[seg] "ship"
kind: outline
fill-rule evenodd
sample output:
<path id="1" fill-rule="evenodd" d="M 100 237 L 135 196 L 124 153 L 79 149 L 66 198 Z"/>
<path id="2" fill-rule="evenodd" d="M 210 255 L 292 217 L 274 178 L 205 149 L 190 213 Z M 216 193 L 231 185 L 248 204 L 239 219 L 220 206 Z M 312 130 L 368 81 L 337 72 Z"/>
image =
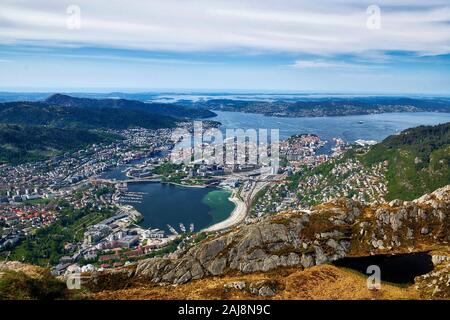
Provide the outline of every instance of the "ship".
<path id="1" fill-rule="evenodd" d="M 172 234 L 177 235 L 179 234 L 171 225 L 167 224 L 168 229 L 169 229 Z"/>

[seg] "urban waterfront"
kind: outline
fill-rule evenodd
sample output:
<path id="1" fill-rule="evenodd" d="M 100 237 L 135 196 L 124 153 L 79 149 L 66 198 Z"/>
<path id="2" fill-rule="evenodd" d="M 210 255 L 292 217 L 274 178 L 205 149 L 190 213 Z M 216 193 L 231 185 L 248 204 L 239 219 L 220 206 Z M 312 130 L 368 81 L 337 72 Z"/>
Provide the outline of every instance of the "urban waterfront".
<path id="1" fill-rule="evenodd" d="M 167 224 L 173 226 L 176 230 L 180 232 L 179 224 L 182 223 L 188 228 L 193 222 L 195 232 L 213 224 L 225 220 L 234 209 L 234 204 L 227 199 L 231 193 L 225 190 L 206 188 L 184 187 L 161 183 L 134 183 L 128 185 L 129 192 L 141 192 L 145 193 L 141 202 L 132 205 L 144 216 L 144 220 L 139 225 L 145 228 L 157 228 L 168 231 Z"/>
<path id="2" fill-rule="evenodd" d="M 228 218 L 235 206 L 228 198 L 232 193 L 223 189 L 215 188 L 184 187 L 166 183 L 154 182 L 142 183 L 128 183 L 128 190 L 129 192 L 142 194 L 142 199 L 138 202 L 130 204 L 143 215 L 143 220 L 138 224 L 142 227 L 147 228 L 157 228 L 169 232 L 167 225 L 173 226 L 176 230 L 180 231 L 179 223 L 183 223 L 188 228 L 193 222 L 195 231 L 198 231 L 213 224 L 220 222 Z M 105 172 L 100 177 L 108 179 L 124 180 L 128 179 L 124 171 L 131 164 L 127 164 Z M 143 160 L 132 162 L 135 164 L 143 161 Z"/>
<path id="3" fill-rule="evenodd" d="M 341 138 L 350 143 L 360 139 L 381 141 L 387 136 L 415 126 L 435 124 L 450 121 L 450 114 L 429 112 L 411 113 L 378 114 L 338 117 L 286 118 L 270 117 L 258 114 L 235 112 L 215 112 L 219 115 L 213 119 L 222 123 L 220 128 L 224 133 L 226 129 L 241 129 L 258 128 L 280 129 L 280 139 L 285 139 L 293 135 L 303 133 L 310 133 L 319 135 L 322 139 L 330 141 L 334 137 Z M 179 223 L 183 223 L 187 229 L 192 222 L 197 231 L 227 219 L 235 206 L 228 198 L 231 193 L 225 190 L 216 188 L 208 188 L 186 187 L 156 182 L 130 183 L 128 187 L 129 192 L 143 193 L 142 200 L 136 203 L 129 203 L 144 216 L 144 220 L 139 225 L 145 228 L 157 228 L 168 231 L 167 225 L 173 226 L 176 230 L 180 231 Z M 106 179 L 127 180 L 125 171 L 129 166 L 141 163 L 146 159 L 140 159 L 105 172 L 100 176 Z M 328 153 L 332 144 L 328 142 L 317 154 Z"/>

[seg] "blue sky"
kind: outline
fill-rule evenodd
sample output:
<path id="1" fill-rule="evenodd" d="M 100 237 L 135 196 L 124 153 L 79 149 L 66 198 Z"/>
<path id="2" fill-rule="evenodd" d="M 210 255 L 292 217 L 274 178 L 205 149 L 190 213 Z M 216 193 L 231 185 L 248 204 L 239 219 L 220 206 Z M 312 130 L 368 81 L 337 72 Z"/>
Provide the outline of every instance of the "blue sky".
<path id="1" fill-rule="evenodd" d="M 450 94 L 450 4 L 448 0 L 431 0 L 427 1 L 403 0 L 379 1 L 376 8 L 371 7 L 372 1 L 357 0 L 319 1 L 270 0 L 224 1 L 145 1 L 128 0 L 125 5 L 117 1 L 47 1 L 37 0 L 32 2 L 3 0 L 0 4 L 0 90 L 100 91 L 121 90 L 142 91 L 163 89 L 178 90 L 220 90 L 312 92 Z M 68 7 L 75 2 L 80 15 Z M 367 22 L 375 22 L 375 28 Z"/>

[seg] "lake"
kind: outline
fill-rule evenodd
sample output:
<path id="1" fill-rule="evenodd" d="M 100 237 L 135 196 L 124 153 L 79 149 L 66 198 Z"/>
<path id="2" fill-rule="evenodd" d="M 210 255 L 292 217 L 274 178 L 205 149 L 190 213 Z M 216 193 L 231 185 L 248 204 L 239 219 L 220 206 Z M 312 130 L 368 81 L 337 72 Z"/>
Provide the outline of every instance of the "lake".
<path id="1" fill-rule="evenodd" d="M 380 267 L 380 272 L 381 280 L 394 283 L 408 284 L 414 283 L 414 278 L 421 275 L 431 272 L 434 268 L 431 256 L 426 253 L 409 253 L 390 256 L 386 255 L 377 255 L 365 257 L 359 257 L 343 258 L 332 263 L 337 266 L 349 268 L 364 274 L 367 274 L 367 268 L 374 265 Z"/>

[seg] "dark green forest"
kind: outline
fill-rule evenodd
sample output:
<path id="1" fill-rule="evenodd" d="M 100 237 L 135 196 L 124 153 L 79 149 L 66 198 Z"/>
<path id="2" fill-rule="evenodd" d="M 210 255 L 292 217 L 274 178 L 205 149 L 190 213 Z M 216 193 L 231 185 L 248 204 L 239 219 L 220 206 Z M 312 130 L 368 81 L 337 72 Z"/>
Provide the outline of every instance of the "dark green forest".
<path id="1" fill-rule="evenodd" d="M 92 131 L 77 129 L 65 129 L 41 126 L 28 126 L 5 124 L 0 124 L 0 163 L 21 164 L 19 163 L 38 161 L 70 151 L 74 151 L 91 144 L 110 142 L 121 138 L 119 136 L 99 131 Z"/>

